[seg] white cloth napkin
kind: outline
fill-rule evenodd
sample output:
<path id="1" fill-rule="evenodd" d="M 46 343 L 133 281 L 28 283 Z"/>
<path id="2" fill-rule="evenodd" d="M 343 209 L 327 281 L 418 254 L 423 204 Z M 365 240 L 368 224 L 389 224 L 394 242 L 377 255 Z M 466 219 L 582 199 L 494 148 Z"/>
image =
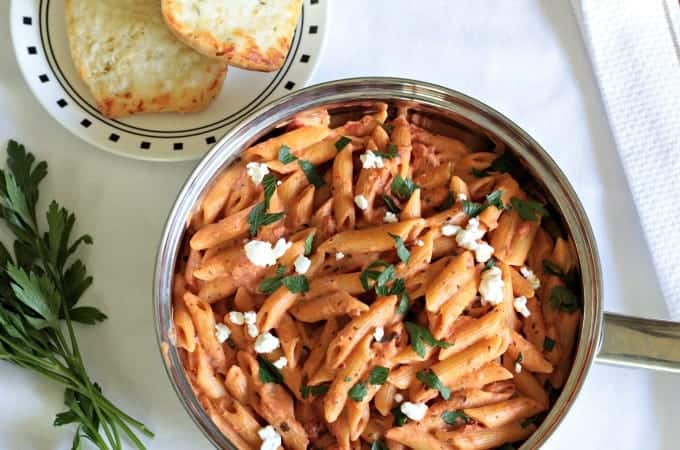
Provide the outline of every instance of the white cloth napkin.
<path id="1" fill-rule="evenodd" d="M 611 127 L 651 253 L 672 320 L 680 321 L 680 46 L 680 5 L 678 0 L 572 0 L 591 58 Z M 640 262 L 628 261 L 632 266 Z"/>

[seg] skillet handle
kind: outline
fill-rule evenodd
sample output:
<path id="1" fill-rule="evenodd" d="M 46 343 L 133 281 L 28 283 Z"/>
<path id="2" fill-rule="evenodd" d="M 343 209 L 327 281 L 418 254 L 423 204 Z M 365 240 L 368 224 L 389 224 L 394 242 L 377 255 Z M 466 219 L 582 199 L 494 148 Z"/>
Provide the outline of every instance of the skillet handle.
<path id="1" fill-rule="evenodd" d="M 680 373 L 680 323 L 658 320 L 644 319 L 608 313 L 604 313 L 603 337 L 596 360 L 602 363 L 622 366 L 642 368 Z"/>

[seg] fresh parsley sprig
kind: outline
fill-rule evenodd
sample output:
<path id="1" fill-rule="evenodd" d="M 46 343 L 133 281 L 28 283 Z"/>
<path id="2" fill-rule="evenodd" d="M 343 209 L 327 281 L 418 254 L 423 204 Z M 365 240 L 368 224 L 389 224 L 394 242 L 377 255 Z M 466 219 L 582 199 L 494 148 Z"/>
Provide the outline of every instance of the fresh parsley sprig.
<path id="1" fill-rule="evenodd" d="M 264 200 L 253 207 L 246 218 L 249 225 L 249 231 L 251 236 L 256 236 L 260 227 L 272 224 L 282 219 L 284 216 L 284 212 L 272 213 L 267 213 L 271 199 L 275 193 L 277 180 L 275 176 L 271 174 L 266 174 L 262 180 L 264 195 Z"/>
<path id="2" fill-rule="evenodd" d="M 73 327 L 73 322 L 92 324 L 105 320 L 107 316 L 96 308 L 76 305 L 92 282 L 82 261 L 74 258 L 80 245 L 93 243 L 89 234 L 73 238 L 76 216 L 53 201 L 46 211 L 47 231 L 42 230 L 36 214 L 40 183 L 47 174 L 47 164 L 43 161 L 36 164 L 35 157 L 16 142 L 10 141 L 8 145 L 7 171 L 0 170 L 0 215 L 14 236 L 14 259 L 4 246 L 0 243 L 0 359 L 34 371 L 65 386 L 64 403 L 67 409 L 56 416 L 54 426 L 74 424 L 76 428 L 71 450 L 81 450 L 81 438 L 89 439 L 101 450 L 122 448 L 122 437 L 126 436 L 137 449 L 146 448 L 136 433 L 151 437 L 153 433 L 143 424 L 123 412 L 104 396 L 101 387 L 91 379 L 85 367 Z"/>

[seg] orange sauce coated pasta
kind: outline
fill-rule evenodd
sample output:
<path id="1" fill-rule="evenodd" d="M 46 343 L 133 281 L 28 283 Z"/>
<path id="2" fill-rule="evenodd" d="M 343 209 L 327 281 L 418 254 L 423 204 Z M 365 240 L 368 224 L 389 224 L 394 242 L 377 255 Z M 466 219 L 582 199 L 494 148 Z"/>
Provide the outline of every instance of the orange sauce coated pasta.
<path id="1" fill-rule="evenodd" d="M 577 259 L 567 237 L 555 235 L 556 219 L 547 216 L 543 194 L 526 184 L 527 177 L 511 154 L 493 148 L 471 148 L 455 136 L 436 134 L 406 106 L 393 109 L 378 102 L 371 113 L 337 124 L 324 109 L 301 114 L 283 132 L 243 150 L 242 158 L 217 177 L 198 206 L 196 220 L 189 221 L 176 271 L 173 297 L 176 344 L 193 388 L 209 416 L 238 449 L 272 448 L 272 441 L 284 449 L 367 449 L 377 440 L 390 449 L 479 449 L 519 443 L 531 435 L 569 375 L 581 321 Z"/>

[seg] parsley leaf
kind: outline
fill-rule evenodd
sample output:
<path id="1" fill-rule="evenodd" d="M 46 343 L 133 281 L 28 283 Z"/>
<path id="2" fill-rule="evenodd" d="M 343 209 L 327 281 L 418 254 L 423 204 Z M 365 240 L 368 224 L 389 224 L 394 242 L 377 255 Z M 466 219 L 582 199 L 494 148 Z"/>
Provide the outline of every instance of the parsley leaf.
<path id="1" fill-rule="evenodd" d="M 376 280 L 381 273 L 380 271 L 376 270 L 377 269 L 389 266 L 389 263 L 383 260 L 376 260 L 367 266 L 365 270 L 360 274 L 360 280 L 363 287 L 366 291 L 371 289 L 369 282 L 369 280 Z"/>
<path id="2" fill-rule="evenodd" d="M 385 159 L 390 159 L 394 158 L 398 156 L 398 150 L 397 148 L 394 144 L 390 143 L 385 147 L 387 151 L 383 152 L 381 151 L 373 151 L 374 154 Z"/>
<path id="3" fill-rule="evenodd" d="M 515 358 L 515 363 L 522 363 L 523 359 L 523 357 L 522 352 L 519 352 L 516 359 Z"/>
<path id="4" fill-rule="evenodd" d="M 451 208 L 455 202 L 455 200 L 452 192 L 450 191 L 449 190 L 445 199 L 441 204 L 436 207 L 435 206 L 435 211 L 440 212 L 444 211 L 447 209 Z"/>
<path id="5" fill-rule="evenodd" d="M 370 450 L 388 450 L 388 448 L 382 441 L 376 440 L 371 444 Z"/>
<path id="6" fill-rule="evenodd" d="M 273 174 L 266 174 L 263 178 L 262 182 L 264 194 L 264 200 L 265 208 L 269 208 L 270 201 L 276 189 L 277 179 Z"/>
<path id="7" fill-rule="evenodd" d="M 256 236 L 259 228 L 276 222 L 282 219 L 284 216 L 284 212 L 274 213 L 266 213 L 266 204 L 263 202 L 254 206 L 249 213 L 247 217 L 247 221 L 249 225 L 249 231 L 251 236 Z"/>
<path id="8" fill-rule="evenodd" d="M 511 152 L 507 151 L 501 155 L 496 158 L 486 169 L 482 170 L 474 168 L 472 169 L 472 173 L 475 177 L 480 178 L 487 176 L 492 172 L 509 172 L 517 168 L 519 162 L 515 156 Z"/>
<path id="9" fill-rule="evenodd" d="M 473 202 L 469 200 L 463 200 L 463 211 L 467 216 L 471 217 L 475 217 L 481 213 L 485 209 L 483 205 L 478 203 Z"/>
<path id="10" fill-rule="evenodd" d="M 542 262 L 543 268 L 546 273 L 556 276 L 564 280 L 566 277 L 566 275 L 558 265 L 550 260 L 544 259 Z"/>
<path id="11" fill-rule="evenodd" d="M 298 159 L 298 158 L 293 155 L 292 154 L 289 147 L 285 145 L 282 145 L 279 150 L 278 153 L 278 160 L 287 165 L 288 164 Z"/>
<path id="12" fill-rule="evenodd" d="M 484 264 L 484 269 L 482 270 L 486 270 L 491 269 L 491 268 L 496 266 L 496 259 L 492 257 Z"/>
<path id="13" fill-rule="evenodd" d="M 525 200 L 521 200 L 517 198 L 512 198 L 511 201 L 512 208 L 516 210 L 521 218 L 526 221 L 536 221 L 541 216 L 548 216 L 549 213 L 542 204 L 534 201 Z"/>
<path id="14" fill-rule="evenodd" d="M 389 373 L 389 369 L 385 367 L 381 366 L 375 366 L 371 371 L 368 378 L 368 383 L 375 385 L 383 385 L 387 380 Z"/>
<path id="15" fill-rule="evenodd" d="M 579 298 L 568 288 L 564 286 L 557 286 L 552 289 L 550 297 L 550 304 L 553 309 L 559 309 L 565 312 L 576 312 L 579 308 Z"/>
<path id="16" fill-rule="evenodd" d="M 351 399 L 357 402 L 363 401 L 361 400 L 366 396 L 368 392 L 366 384 L 362 382 L 358 382 L 349 390 L 348 395 Z"/>
<path id="17" fill-rule="evenodd" d="M 345 148 L 352 141 L 350 137 L 343 136 L 335 142 L 335 147 L 338 152 Z"/>
<path id="18" fill-rule="evenodd" d="M 403 200 L 408 200 L 412 194 L 418 187 L 411 179 L 405 178 L 397 174 L 394 178 L 391 184 L 390 188 L 393 195 Z"/>
<path id="19" fill-rule="evenodd" d="M 264 294 L 269 295 L 278 289 L 282 284 L 282 280 L 284 275 L 286 271 L 286 267 L 282 265 L 277 266 L 276 274 L 272 277 L 263 279 L 259 286 L 259 291 Z"/>
<path id="20" fill-rule="evenodd" d="M 317 171 L 313 164 L 311 162 L 304 160 L 298 160 L 299 165 L 305 174 L 310 184 L 311 184 L 318 188 L 324 185 L 324 181 Z"/>
<path id="21" fill-rule="evenodd" d="M 303 399 L 307 399 L 310 395 L 315 396 L 319 396 L 326 393 L 330 387 L 330 383 L 324 383 L 319 385 L 313 386 L 304 385 L 300 387 L 300 392 Z"/>
<path id="22" fill-rule="evenodd" d="M 444 400 L 448 400 L 451 394 L 451 390 L 443 384 L 439 378 L 436 373 L 431 370 L 417 371 L 416 378 L 429 388 L 438 390 Z"/>
<path id="23" fill-rule="evenodd" d="M 316 232 L 317 231 L 312 231 L 306 238 L 304 244 L 304 255 L 308 257 L 311 253 L 313 248 L 313 243 Z"/>
<path id="24" fill-rule="evenodd" d="M 426 353 L 425 344 L 434 347 L 447 348 L 451 346 L 449 343 L 435 339 L 427 328 L 423 327 L 412 322 L 406 321 L 404 324 L 408 332 L 412 348 L 420 356 L 424 358 Z"/>
<path id="25" fill-rule="evenodd" d="M 395 240 L 395 244 L 397 255 L 402 262 L 406 264 L 409 262 L 410 257 L 410 253 L 408 249 L 407 249 L 403 240 L 400 236 L 395 234 L 389 233 L 390 236 Z"/>
<path id="26" fill-rule="evenodd" d="M 394 129 L 394 125 L 392 124 L 387 124 L 383 123 L 381 125 L 388 135 L 392 135 L 391 134 Z"/>
<path id="27" fill-rule="evenodd" d="M 410 305 L 410 299 L 408 295 L 408 294 L 404 291 L 399 294 L 399 299 L 397 307 L 397 313 L 400 314 L 404 314 L 409 311 Z M 396 285 L 396 280 L 395 283 Z"/>
<path id="28" fill-rule="evenodd" d="M 442 420 L 449 425 L 459 425 L 467 423 L 471 419 L 463 411 L 457 410 L 452 411 L 445 411 L 441 416 Z"/>
<path id="29" fill-rule="evenodd" d="M 502 190 L 497 190 L 486 196 L 486 200 L 484 204 L 481 204 L 466 200 L 463 201 L 463 212 L 470 217 L 474 217 L 478 215 L 487 208 L 492 205 L 497 207 L 500 210 L 504 208 L 504 206 L 501 198 L 502 196 Z"/>
<path id="30" fill-rule="evenodd" d="M 546 336 L 544 339 L 543 346 L 544 351 L 548 351 L 549 352 L 553 350 L 555 346 L 555 340 L 551 339 L 552 338 Z"/>
<path id="31" fill-rule="evenodd" d="M 251 236 L 255 236 L 260 227 L 272 224 L 283 218 L 284 214 L 283 212 L 275 213 L 268 213 L 266 212 L 269 207 L 270 201 L 276 189 L 277 178 L 271 174 L 266 174 L 263 178 L 264 201 L 254 206 L 249 213 L 247 217 L 247 221 L 249 225 L 249 231 Z"/>
<path id="32" fill-rule="evenodd" d="M 303 275 L 291 275 L 282 279 L 282 283 L 290 292 L 295 293 L 303 293 L 309 291 L 309 286 L 307 278 Z"/>
<path id="33" fill-rule="evenodd" d="M 398 427 L 402 426 L 408 422 L 408 417 L 401 411 L 400 406 L 395 406 L 391 411 L 392 416 L 393 414 L 394 420 L 394 425 Z"/>
<path id="34" fill-rule="evenodd" d="M 502 190 L 497 190 L 487 195 L 486 200 L 486 204 L 489 206 L 495 206 L 498 210 L 502 210 L 504 209 L 504 205 L 502 199 Z"/>
<path id="35" fill-rule="evenodd" d="M 382 194 L 382 198 L 388 210 L 389 211 L 396 214 L 400 212 L 399 207 L 398 209 L 394 202 L 388 195 Z"/>
<path id="36" fill-rule="evenodd" d="M 263 383 L 283 384 L 283 377 L 278 369 L 269 361 L 259 354 L 257 357 L 259 368 L 259 380 Z"/>

